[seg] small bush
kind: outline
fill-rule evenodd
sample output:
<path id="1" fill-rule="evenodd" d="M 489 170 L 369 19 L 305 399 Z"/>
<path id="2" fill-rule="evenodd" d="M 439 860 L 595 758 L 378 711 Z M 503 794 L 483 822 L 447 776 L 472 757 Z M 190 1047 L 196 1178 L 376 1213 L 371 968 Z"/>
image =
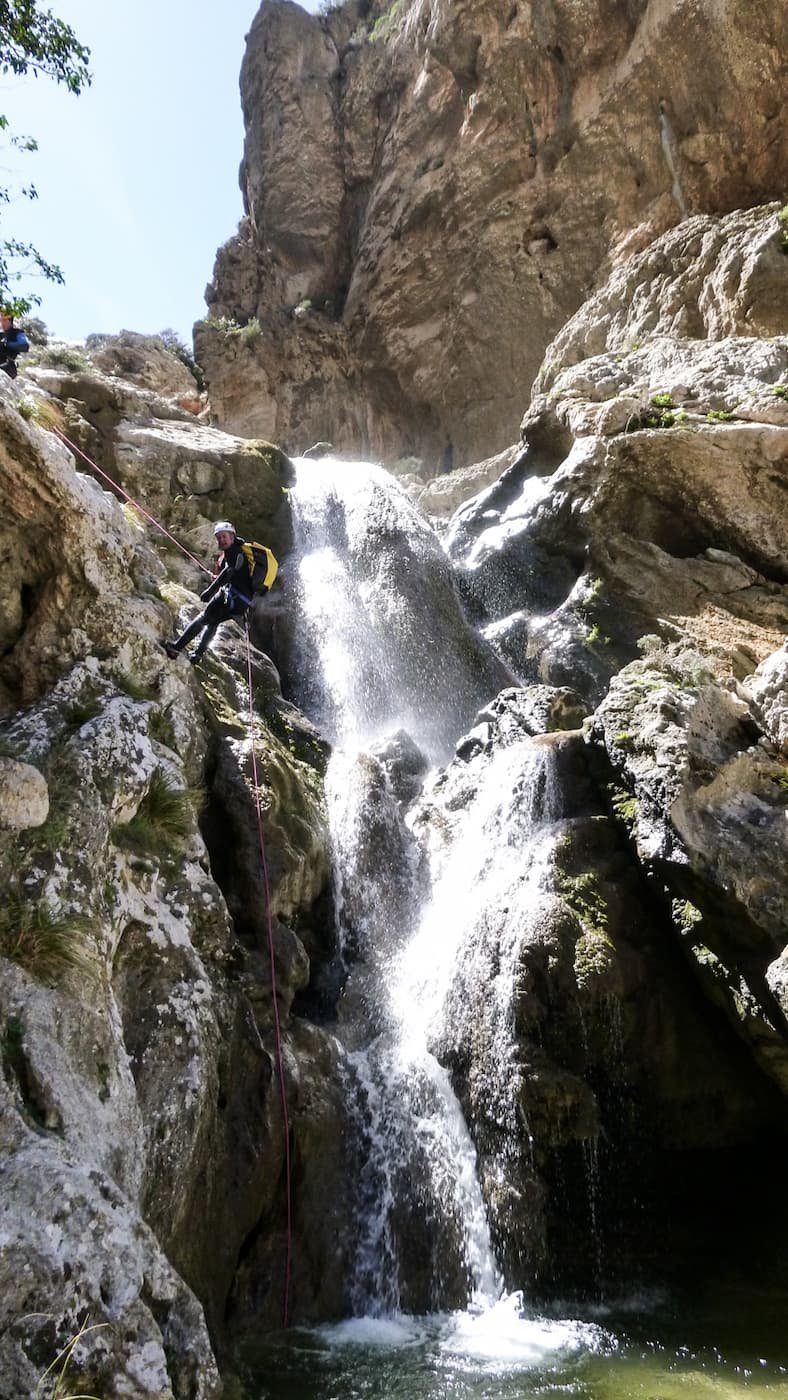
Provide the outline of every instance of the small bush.
<path id="1" fill-rule="evenodd" d="M 36 395 L 24 395 L 17 403 L 18 412 L 27 421 L 35 422 L 38 426 L 48 430 L 56 429 L 63 432 L 64 424 L 64 414 L 62 406 L 49 399 Z"/>
<path id="2" fill-rule="evenodd" d="M 148 732 L 151 739 L 171 749 L 175 749 L 175 735 L 171 717 L 166 708 L 157 708 L 150 712 L 148 723 Z"/>
<path id="3" fill-rule="evenodd" d="M 392 31 L 396 20 L 402 8 L 403 0 L 394 0 L 394 2 L 386 12 L 377 19 L 369 35 L 370 42 L 377 42 L 386 39 Z"/>
<path id="4" fill-rule="evenodd" d="M 247 323 L 239 327 L 236 335 L 243 345 L 248 345 L 254 342 L 262 333 L 262 328 L 258 318 L 253 316 Z"/>
<path id="5" fill-rule="evenodd" d="M 250 344 L 262 334 L 262 328 L 259 320 L 256 316 L 251 318 L 243 325 L 233 318 L 209 315 L 205 320 L 204 324 L 214 329 L 227 338 L 238 338 L 244 346 Z"/>
<path id="6" fill-rule="evenodd" d="M 66 716 L 66 724 L 72 730 L 77 731 L 101 713 L 102 706 L 97 700 L 94 699 L 77 703 L 70 708 Z"/>
<path id="7" fill-rule="evenodd" d="M 187 368 L 194 378 L 199 391 L 203 392 L 206 386 L 203 371 L 195 360 L 191 351 L 173 328 L 166 328 L 159 333 L 159 337 L 169 351 Z"/>
<path id="8" fill-rule="evenodd" d="M 0 956 L 16 963 L 42 982 L 49 983 L 57 981 L 68 971 L 95 972 L 95 962 L 85 945 L 86 937 L 93 931 L 90 921 L 74 915 L 57 915 L 44 901 L 32 902 L 13 895 L 0 910 Z"/>
<path id="9" fill-rule="evenodd" d="M 667 429 L 673 427 L 677 419 L 676 413 L 670 409 L 654 407 L 639 414 L 635 413 L 629 419 L 625 428 L 625 432 L 635 432 L 647 429 Z"/>
<path id="10" fill-rule="evenodd" d="M 164 770 L 156 769 L 152 775 L 148 790 L 135 816 L 127 823 L 117 825 L 113 830 L 113 836 L 120 844 L 127 844 L 154 853 L 163 850 L 167 852 L 182 848 L 192 831 L 196 809 L 204 803 L 204 795 L 201 789 L 178 788 Z"/>
<path id="11" fill-rule="evenodd" d="M 606 634 L 602 634 L 598 623 L 594 622 L 583 640 L 583 645 L 590 648 L 597 645 L 612 646 L 612 638 Z"/>
<path id="12" fill-rule="evenodd" d="M 689 901 L 674 901 L 672 907 L 674 914 L 677 919 L 682 933 L 687 934 L 691 933 L 697 924 L 702 922 L 703 917 L 701 911 Z"/>
<path id="13" fill-rule="evenodd" d="M 638 799 L 634 796 L 621 789 L 613 789 L 611 796 L 611 805 L 616 816 L 628 826 L 633 824 L 637 816 L 638 810 Z"/>
<path id="14" fill-rule="evenodd" d="M 72 347 L 66 346 L 47 346 L 41 358 L 41 363 L 47 367 L 60 368 L 75 372 L 81 372 L 89 369 L 89 363 L 84 354 Z"/>
<path id="15" fill-rule="evenodd" d="M 204 325 L 224 335 L 232 334 L 236 330 L 240 328 L 239 323 L 232 318 L 226 317 L 221 317 L 210 313 L 203 321 Z"/>
<path id="16" fill-rule="evenodd" d="M 675 406 L 672 400 L 672 395 L 668 392 L 660 392 L 652 397 L 651 404 L 655 407 L 662 408 L 673 409 Z"/>
<path id="17" fill-rule="evenodd" d="M 728 422 L 734 420 L 735 414 L 731 411 L 720 410 L 718 411 L 711 410 L 706 413 L 707 420 L 711 421 Z"/>
<path id="18" fill-rule="evenodd" d="M 772 386 L 772 392 L 775 397 L 784 400 L 788 400 L 788 385 L 780 384 Z"/>
<path id="19" fill-rule="evenodd" d="M 604 588 L 604 580 L 600 577 L 596 576 L 589 580 L 584 596 L 574 605 L 575 612 L 585 621 L 591 623 L 593 615 L 602 600 L 602 595 Z"/>

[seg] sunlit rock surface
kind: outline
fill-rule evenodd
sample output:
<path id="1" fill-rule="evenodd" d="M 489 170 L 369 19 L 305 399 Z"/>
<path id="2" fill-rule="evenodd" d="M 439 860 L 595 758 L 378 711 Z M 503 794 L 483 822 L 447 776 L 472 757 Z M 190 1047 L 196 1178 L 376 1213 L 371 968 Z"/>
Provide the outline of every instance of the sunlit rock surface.
<path id="1" fill-rule="evenodd" d="M 437 472 L 487 458 L 513 443 L 527 392 L 549 342 L 609 270 L 691 214 L 717 214 L 783 197 L 786 148 L 780 93 L 788 23 L 781 0 L 734 0 L 721 9 L 716 0 L 532 3 L 501 9 L 482 0 L 362 6 L 355 1 L 314 17 L 289 0 L 265 0 L 250 29 L 241 78 L 246 138 L 240 179 L 246 212 L 238 232 L 220 251 L 207 296 L 212 319 L 198 327 L 196 344 L 219 422 L 229 430 L 272 438 L 296 453 L 319 438 L 357 456 L 424 457 Z M 760 262 L 745 249 L 743 262 L 719 257 L 715 288 L 738 282 L 742 314 L 759 288 Z M 778 333 L 784 328 L 778 299 L 746 333 Z"/>
<path id="2" fill-rule="evenodd" d="M 580 310 L 549 349 L 522 426 L 525 451 L 494 485 L 459 509 L 448 526 L 447 549 L 457 563 L 463 593 L 494 646 L 520 676 L 573 686 L 598 699 L 621 663 L 635 657 L 638 639 L 648 633 L 714 649 L 740 679 L 778 647 L 786 624 L 788 560 L 784 491 L 788 476 L 788 338 L 756 333 L 785 289 L 785 264 L 778 218 L 773 210 L 757 210 L 720 220 L 693 218 L 632 259 Z M 720 264 L 738 269 L 738 277 L 720 278 Z M 747 298 L 741 290 L 750 269 L 752 286 Z"/>
<path id="3" fill-rule="evenodd" d="M 237 627 L 227 628 L 199 683 L 185 660 L 169 662 L 159 641 L 201 606 L 193 592 L 167 581 L 168 552 L 157 557 L 143 528 L 50 431 L 29 420 L 30 380 L 14 384 L 0 383 L 5 633 L 1 664 L 3 827 L 0 837 L 0 983 L 2 1191 L 0 1242 L 3 1388 L 31 1394 L 47 1363 L 77 1331 L 87 1311 L 97 1328 L 81 1340 L 70 1371 L 91 1393 L 205 1398 L 221 1393 L 214 1355 L 246 1238 L 262 1230 L 270 1244 L 269 1285 L 255 1290 L 255 1309 L 279 1316 L 284 1274 L 283 1125 L 275 1056 L 265 905 L 251 777 L 243 636 Z M 258 766 L 269 848 L 272 927 L 295 1153 L 315 1130 L 311 1105 L 322 1096 L 314 1078 L 333 1074 L 330 1050 L 316 1028 L 302 1058 L 289 1029 L 292 1000 L 309 979 L 309 959 L 293 926 L 327 890 L 328 862 L 321 805 L 320 748 L 295 710 L 282 700 L 275 666 L 252 648 Z M 49 405 L 44 422 L 64 422 L 44 383 L 68 397 L 69 436 L 79 437 L 175 530 L 190 520 L 198 553 L 211 537 L 202 501 L 172 505 L 171 479 L 190 470 L 198 453 L 215 467 L 210 515 L 259 477 L 258 520 L 285 518 L 281 485 L 267 457 L 188 420 L 157 420 L 158 400 L 136 390 L 134 419 L 146 418 L 146 445 L 117 466 L 125 430 L 111 382 L 84 369 L 76 381 L 41 369 L 36 403 Z M 312 1267 L 296 1242 L 291 1297 L 295 1310 L 315 1311 Z M 109 411 L 94 442 L 73 402 L 76 390 Z M 303 1220 L 310 1259 L 325 1237 L 318 1219 Z M 323 1119 L 336 1135 L 337 1099 L 327 1092 Z M 180 577 L 201 588 L 196 565 L 186 565 Z M 167 436 L 166 424 L 179 421 L 180 437 Z"/>

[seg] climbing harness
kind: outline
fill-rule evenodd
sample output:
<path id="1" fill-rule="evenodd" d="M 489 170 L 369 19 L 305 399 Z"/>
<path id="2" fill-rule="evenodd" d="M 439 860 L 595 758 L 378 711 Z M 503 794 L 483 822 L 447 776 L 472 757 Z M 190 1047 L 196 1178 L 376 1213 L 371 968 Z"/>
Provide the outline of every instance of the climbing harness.
<path id="1" fill-rule="evenodd" d="M 244 617 L 249 708 L 248 723 L 254 796 L 266 909 L 267 937 L 270 964 L 277 1064 L 283 1117 L 286 1197 L 287 1238 L 282 1317 L 284 1328 L 288 1325 L 292 1246 L 292 1184 L 289 1118 L 282 1046 L 281 1024 L 278 1004 L 270 884 L 264 833 L 263 810 L 256 753 L 251 644 L 248 620 Z M 212 576 L 210 569 L 192 554 L 152 515 L 57 427 L 53 426 L 52 431 L 73 453 L 81 458 L 177 547 L 188 558 L 204 572 Z M 253 545 L 252 549 L 262 549 L 272 564 L 271 583 L 276 576 L 277 566 L 273 554 L 262 546 Z"/>

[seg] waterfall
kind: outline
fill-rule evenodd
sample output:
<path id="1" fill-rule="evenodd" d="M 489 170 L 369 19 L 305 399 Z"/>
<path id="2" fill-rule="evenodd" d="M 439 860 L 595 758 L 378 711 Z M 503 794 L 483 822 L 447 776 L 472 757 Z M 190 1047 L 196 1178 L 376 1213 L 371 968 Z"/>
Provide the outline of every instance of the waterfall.
<path id="1" fill-rule="evenodd" d="M 290 602 L 301 619 L 293 663 L 301 679 L 300 700 L 335 746 L 358 750 L 401 727 L 411 734 L 434 762 L 444 760 L 481 703 L 512 679 L 488 647 L 466 626 L 455 594 L 451 567 L 434 533 L 404 491 L 380 466 L 327 459 L 296 462 L 296 483 L 290 491 L 296 537 L 297 577 L 289 584 Z"/>
<path id="2" fill-rule="evenodd" d="M 516 1132 L 516 1095 L 510 1090 L 512 950 L 506 948 L 508 908 L 539 903 L 543 867 L 537 834 L 554 807 L 549 751 L 522 736 L 487 763 L 471 801 L 456 803 L 450 829 L 431 851 L 403 816 L 380 760 L 391 733 L 404 730 L 432 763 L 445 761 L 476 709 L 509 679 L 465 623 L 453 590 L 450 568 L 436 538 L 400 487 L 378 466 L 325 460 L 297 462 L 292 497 L 296 545 L 288 587 L 295 624 L 292 649 L 299 701 L 335 745 L 326 785 L 336 873 L 336 900 L 347 979 L 337 1021 L 361 1145 L 358 1234 L 352 1300 L 357 1313 L 426 1312 L 467 1305 L 491 1306 L 502 1293 L 474 1145 L 441 1053 L 462 1019 L 457 998 L 477 1005 L 484 990 L 482 1021 L 491 1060 L 491 1111 Z M 485 930 L 498 927 L 494 952 Z"/>

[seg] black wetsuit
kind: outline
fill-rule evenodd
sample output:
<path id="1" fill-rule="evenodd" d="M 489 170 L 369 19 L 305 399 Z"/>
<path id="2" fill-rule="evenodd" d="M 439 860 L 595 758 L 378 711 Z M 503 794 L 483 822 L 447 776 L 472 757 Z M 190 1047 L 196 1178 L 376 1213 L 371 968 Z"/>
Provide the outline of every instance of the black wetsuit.
<path id="1" fill-rule="evenodd" d="M 15 361 L 18 354 L 27 352 L 30 348 L 27 338 L 21 330 L 12 326 L 6 331 L 0 331 L 0 368 L 12 379 L 16 377 L 18 371 Z"/>
<path id="2" fill-rule="evenodd" d="M 240 620 L 244 617 L 252 600 L 252 584 L 247 560 L 242 551 L 243 539 L 237 536 L 220 557 L 222 566 L 218 574 L 200 596 L 203 601 L 211 600 L 203 612 L 192 622 L 172 645 L 178 653 L 204 629 L 204 634 L 195 652 L 193 661 L 200 660 L 221 623 L 233 618 Z"/>

